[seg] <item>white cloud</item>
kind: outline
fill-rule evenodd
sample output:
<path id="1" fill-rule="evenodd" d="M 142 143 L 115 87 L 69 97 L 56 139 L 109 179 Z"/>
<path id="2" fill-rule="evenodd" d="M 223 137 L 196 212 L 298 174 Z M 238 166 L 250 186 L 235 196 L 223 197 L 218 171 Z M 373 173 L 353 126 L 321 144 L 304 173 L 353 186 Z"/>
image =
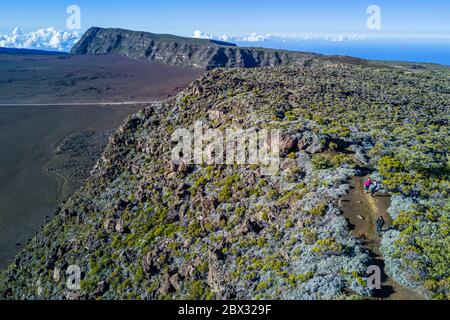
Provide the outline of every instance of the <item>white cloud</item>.
<path id="1" fill-rule="evenodd" d="M 253 33 L 247 36 L 232 36 L 225 34 L 220 35 L 218 36 L 210 34 L 207 34 L 197 29 L 191 37 L 193 38 L 202 39 L 218 40 L 223 41 L 232 41 L 253 42 L 261 42 L 265 41 L 270 38 L 270 35 L 258 35 L 257 33 Z"/>
<path id="2" fill-rule="evenodd" d="M 197 30 L 192 37 L 202 39 L 211 39 L 230 42 L 263 42 L 271 40 L 287 42 L 288 41 L 326 41 L 335 42 L 358 41 L 365 40 L 367 36 L 361 35 L 338 35 L 316 34 L 284 34 L 274 35 L 268 34 L 264 35 L 255 33 L 248 35 L 235 36 L 224 34 L 219 36 L 210 34 L 206 34 L 199 30 Z"/>
<path id="3" fill-rule="evenodd" d="M 258 33 L 252 33 L 251 35 L 243 38 L 242 39 L 241 41 L 252 42 L 263 42 L 269 39 L 270 37 L 270 35 L 265 35 L 267 36 L 261 35 L 256 34 Z"/>
<path id="4" fill-rule="evenodd" d="M 367 38 L 365 36 L 355 35 L 325 35 L 327 36 L 317 37 L 317 40 L 324 40 L 334 42 L 340 42 L 355 41 L 359 41 L 364 40 Z"/>
<path id="5" fill-rule="evenodd" d="M 231 41 L 232 39 L 231 37 L 225 34 L 224 34 L 220 36 L 219 35 L 218 40 L 223 41 Z"/>
<path id="6" fill-rule="evenodd" d="M 211 35 L 205 34 L 201 31 L 200 30 L 196 30 L 195 32 L 194 30 L 194 36 L 193 34 L 192 38 L 203 39 L 213 39 L 215 38 Z"/>
<path id="7" fill-rule="evenodd" d="M 274 36 L 273 39 L 281 39 L 284 41 L 324 41 L 337 42 L 356 41 L 360 41 L 368 38 L 364 35 L 347 35 L 325 34 L 286 34 L 279 36 Z"/>
<path id="8" fill-rule="evenodd" d="M 44 50 L 65 51 L 70 51 L 71 47 L 81 38 L 81 33 L 77 32 L 58 31 L 53 27 L 44 29 L 40 29 L 26 33 L 22 32 L 17 26 L 10 34 L 0 34 L 0 47 Z"/>

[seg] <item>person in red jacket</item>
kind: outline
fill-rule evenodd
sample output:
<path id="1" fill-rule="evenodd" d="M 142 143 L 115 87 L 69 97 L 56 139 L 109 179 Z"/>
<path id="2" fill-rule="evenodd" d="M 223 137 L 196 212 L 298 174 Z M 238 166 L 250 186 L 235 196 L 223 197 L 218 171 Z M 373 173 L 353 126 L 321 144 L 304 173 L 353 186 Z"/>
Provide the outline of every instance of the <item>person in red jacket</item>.
<path id="1" fill-rule="evenodd" d="M 370 177 L 364 182 L 364 187 L 365 193 L 368 193 L 372 184 L 372 181 Z"/>

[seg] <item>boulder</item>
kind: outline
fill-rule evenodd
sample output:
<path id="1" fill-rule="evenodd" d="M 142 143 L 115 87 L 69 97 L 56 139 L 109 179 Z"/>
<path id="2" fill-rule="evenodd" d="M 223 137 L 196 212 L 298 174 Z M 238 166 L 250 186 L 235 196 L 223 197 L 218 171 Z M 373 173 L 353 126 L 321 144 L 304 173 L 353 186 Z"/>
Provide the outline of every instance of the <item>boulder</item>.
<path id="1" fill-rule="evenodd" d="M 117 201 L 114 206 L 114 210 L 117 211 L 123 211 L 128 207 L 129 203 L 129 201 L 124 200 L 120 199 L 122 200 Z"/>
<path id="2" fill-rule="evenodd" d="M 290 135 L 286 135 L 288 136 L 283 136 L 280 138 L 280 142 L 279 147 L 280 155 L 284 157 L 291 153 L 291 152 L 295 152 L 297 149 L 297 145 L 298 139 L 296 136 Z"/>
<path id="3" fill-rule="evenodd" d="M 103 225 L 103 229 L 108 233 L 113 232 L 115 229 L 116 224 L 115 223 L 113 219 L 107 218 L 109 219 L 106 219 Z"/>
<path id="4" fill-rule="evenodd" d="M 188 171 L 189 167 L 186 163 L 182 161 L 179 165 L 177 171 L 181 173 L 186 174 Z"/>
<path id="5" fill-rule="evenodd" d="M 170 209 L 167 214 L 165 221 L 165 223 L 172 223 L 180 220 L 180 215 L 178 210 L 176 210 Z"/>
<path id="6" fill-rule="evenodd" d="M 96 288 L 94 292 L 93 293 L 94 296 L 97 297 L 101 296 L 108 290 L 109 286 L 107 282 L 106 281 L 102 281 L 98 283 Z"/>
<path id="7" fill-rule="evenodd" d="M 119 233 L 124 233 L 125 231 L 124 223 L 123 220 L 120 219 L 116 222 L 115 227 L 115 231 Z"/>
<path id="8" fill-rule="evenodd" d="M 298 150 L 308 152 L 306 153 L 312 154 L 316 154 L 321 152 L 325 150 L 330 140 L 328 136 L 319 136 L 316 134 L 310 131 L 305 131 L 302 135 L 302 136 L 298 141 Z"/>
<path id="9" fill-rule="evenodd" d="M 155 251 L 153 251 L 148 253 L 143 257 L 142 262 L 142 266 L 145 272 L 150 275 L 155 274 L 157 271 L 158 273 L 158 268 L 156 264 L 156 261 L 157 255 Z"/>
<path id="10" fill-rule="evenodd" d="M 169 281 L 170 283 L 176 291 L 179 291 L 181 287 L 179 283 L 179 275 L 180 274 L 176 273 L 170 277 Z"/>
<path id="11" fill-rule="evenodd" d="M 159 290 L 160 294 L 164 295 L 174 291 L 175 289 L 173 285 L 171 283 L 171 278 L 169 274 L 169 273 L 165 272 L 162 277 L 162 281 Z"/>

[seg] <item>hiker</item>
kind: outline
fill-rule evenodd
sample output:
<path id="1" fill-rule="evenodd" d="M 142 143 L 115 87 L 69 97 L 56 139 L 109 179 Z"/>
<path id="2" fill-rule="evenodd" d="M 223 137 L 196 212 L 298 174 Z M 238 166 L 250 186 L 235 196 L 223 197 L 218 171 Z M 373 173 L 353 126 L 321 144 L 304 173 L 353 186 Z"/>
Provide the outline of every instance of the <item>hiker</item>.
<path id="1" fill-rule="evenodd" d="M 382 236 L 381 235 L 383 226 L 384 226 L 385 222 L 382 216 L 381 216 L 377 218 L 376 223 L 376 228 L 378 235 Z"/>
<path id="2" fill-rule="evenodd" d="M 374 196 L 377 191 L 378 193 L 378 184 L 375 180 L 370 186 L 370 190 L 372 198 Z"/>
<path id="3" fill-rule="evenodd" d="M 372 184 L 372 181 L 370 177 L 364 182 L 364 187 L 365 193 L 368 193 L 370 188 Z"/>

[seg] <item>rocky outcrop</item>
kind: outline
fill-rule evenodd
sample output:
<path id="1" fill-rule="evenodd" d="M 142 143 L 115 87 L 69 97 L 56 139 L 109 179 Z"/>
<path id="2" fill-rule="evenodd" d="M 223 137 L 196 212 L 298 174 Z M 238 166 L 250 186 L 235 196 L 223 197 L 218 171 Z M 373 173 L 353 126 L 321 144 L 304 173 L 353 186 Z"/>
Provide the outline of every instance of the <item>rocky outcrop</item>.
<path id="1" fill-rule="evenodd" d="M 211 40 L 186 38 L 170 35 L 162 35 L 145 32 L 132 31 L 121 29 L 106 29 L 94 27 L 89 29 L 72 49 L 71 54 L 83 55 L 118 54 L 132 58 L 148 60 L 173 65 L 191 67 L 203 69 L 213 69 L 219 67 L 241 67 L 248 68 L 287 65 L 295 63 L 304 64 L 317 55 L 306 53 L 258 48 L 247 48 L 237 47 L 235 44 Z"/>

